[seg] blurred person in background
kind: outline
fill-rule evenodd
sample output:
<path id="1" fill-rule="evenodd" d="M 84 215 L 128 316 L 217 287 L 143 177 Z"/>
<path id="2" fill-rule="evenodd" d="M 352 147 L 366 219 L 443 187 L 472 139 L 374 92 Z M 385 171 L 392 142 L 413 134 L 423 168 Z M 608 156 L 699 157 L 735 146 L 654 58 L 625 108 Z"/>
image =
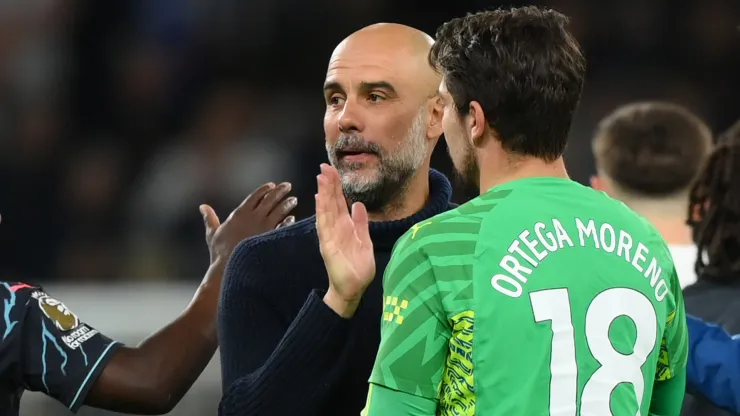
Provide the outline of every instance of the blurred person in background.
<path id="1" fill-rule="evenodd" d="M 146 339 L 136 348 L 126 347 L 108 338 L 82 321 L 61 302 L 47 294 L 41 287 L 17 282 L 0 281 L 5 319 L 0 325 L 3 336 L 0 351 L 0 377 L 4 382 L 0 394 L 0 413 L 4 415 L 18 415 L 21 396 L 24 390 L 39 391 L 57 399 L 75 413 L 83 405 L 121 412 L 140 414 L 163 414 L 171 411 L 196 380 L 210 360 L 217 347 L 216 321 L 218 296 L 225 264 L 237 243 L 243 239 L 293 222 L 287 215 L 295 206 L 294 200 L 286 198 L 289 188 L 269 183 L 258 188 L 221 224 L 213 209 L 207 205 L 201 205 L 200 209 L 205 225 L 211 265 L 188 307 L 178 318 Z"/>
<path id="2" fill-rule="evenodd" d="M 60 231 L 64 243 L 59 247 L 55 266 L 60 279 L 68 281 L 91 282 L 101 279 L 108 282 L 119 281 L 125 274 L 125 250 L 120 237 L 125 228 L 122 192 L 125 168 L 128 161 L 121 150 L 121 146 L 109 139 L 100 137 L 97 143 L 74 149 L 74 153 L 69 156 L 64 165 L 60 177 L 60 195 L 59 199 Z"/>
<path id="3" fill-rule="evenodd" d="M 592 148 L 595 159 L 597 174 L 591 177 L 591 186 L 623 202 L 654 225 L 669 245 L 682 288 L 694 282 L 696 278 L 694 267 L 697 255 L 690 228 L 686 223 L 686 212 L 689 200 L 688 195 L 693 181 L 698 175 L 704 161 L 711 150 L 713 141 L 712 133 L 705 123 L 687 109 L 674 104 L 662 102 L 640 102 L 620 107 L 599 123 L 592 142 Z"/>
<path id="4" fill-rule="evenodd" d="M 715 322 L 732 334 L 740 334 L 740 120 L 720 137 L 717 146 L 708 159 L 690 193 L 689 222 L 692 226 L 699 254 L 695 262 L 698 281 L 684 290 L 687 312 L 708 321 Z M 731 366 L 740 360 L 740 349 L 732 356 L 722 355 L 706 347 L 702 354 L 714 365 L 698 368 L 696 379 L 698 384 L 705 383 L 717 386 L 732 386 L 735 390 L 733 402 L 740 405 L 740 370 Z M 689 395 L 685 402 L 683 416 L 700 415 L 704 416 L 725 415 L 729 413 L 717 409 L 706 400 Z M 717 376 L 714 372 L 723 366 L 730 367 L 717 374 L 735 371 L 733 383 L 720 383 L 725 378 Z M 713 397 L 713 402 L 721 404 L 725 401 Z"/>
<path id="5" fill-rule="evenodd" d="M 199 235 L 188 208 L 197 205 L 198 201 L 209 200 L 218 209 L 236 205 L 244 194 L 258 185 L 274 178 L 286 178 L 291 167 L 284 162 L 285 155 L 272 138 L 256 131 L 261 115 L 259 106 L 260 96 L 235 80 L 218 84 L 209 91 L 193 124 L 183 140 L 166 147 L 154 156 L 139 178 L 132 198 L 129 216 L 131 227 L 131 246 L 135 263 L 131 275 L 150 278 L 166 274 L 175 275 L 182 279 L 195 278 L 194 271 L 202 268 L 201 243 L 192 237 Z"/>
<path id="6" fill-rule="evenodd" d="M 367 382 L 378 348 L 382 290 L 379 276 L 367 290 L 363 299 L 346 297 L 330 285 L 318 245 L 316 218 L 312 216 L 287 228 L 245 241 L 238 246 L 227 268 L 219 309 L 219 334 L 224 395 L 219 408 L 221 415 L 358 415 L 363 408 L 367 394 Z M 349 202 L 362 202 L 367 208 L 378 276 L 382 274 L 396 240 L 419 222 L 450 209 L 451 186 L 446 177 L 430 168 L 431 154 L 442 132 L 442 106 L 437 94 L 440 79 L 430 66 L 426 57 L 434 40 L 419 30 L 396 24 L 376 24 L 357 31 L 342 41 L 331 55 L 324 85 L 325 112 L 324 127 L 328 159 L 339 172 L 343 191 Z"/>
<path id="7" fill-rule="evenodd" d="M 61 201 L 61 192 L 57 189 L 58 173 L 64 161 L 62 156 L 63 140 L 61 129 L 65 114 L 59 106 L 50 102 L 35 102 L 19 109 L 18 113 L 10 112 L 17 123 L 9 134 L 17 139 L 4 144 L 0 153 L 0 181 L 3 185 L 0 194 L 0 205 L 5 222 L 0 233 L 0 280 L 22 280 L 30 276 L 37 277 L 45 276 L 50 281 L 55 275 L 61 232 L 64 227 L 62 210 L 57 208 Z M 43 230 L 44 238 L 40 238 L 38 233 L 28 231 L 28 218 L 33 218 L 34 229 Z M 1 109 L 0 114 L 9 114 Z"/>

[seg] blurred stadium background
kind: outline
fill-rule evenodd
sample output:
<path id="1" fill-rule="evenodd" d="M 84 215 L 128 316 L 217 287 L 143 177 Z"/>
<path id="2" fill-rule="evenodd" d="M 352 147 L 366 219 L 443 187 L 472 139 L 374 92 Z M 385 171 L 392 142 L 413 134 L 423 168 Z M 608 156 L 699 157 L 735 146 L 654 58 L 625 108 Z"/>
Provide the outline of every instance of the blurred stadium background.
<path id="1" fill-rule="evenodd" d="M 114 337 L 133 345 L 183 310 L 208 264 L 198 203 L 211 203 L 223 217 L 255 187 L 266 181 L 291 181 L 299 199 L 298 218 L 312 215 L 316 172 L 325 155 L 321 122 L 324 109 L 321 87 L 328 57 L 338 41 L 358 28 L 379 21 L 401 22 L 432 33 L 440 23 L 450 18 L 501 3 L 472 0 L 432 3 L 415 0 L 249 0 L 0 0 L 0 245 L 0 269 L 3 279 L 42 283 L 93 326 Z M 716 132 L 740 117 L 737 96 L 740 91 L 740 2 L 734 0 L 552 0 L 540 2 L 572 16 L 571 28 L 586 50 L 589 66 L 588 79 L 568 151 L 569 170 L 576 180 L 586 181 L 593 168 L 588 140 L 596 122 L 616 106 L 633 100 L 660 99 L 681 103 L 704 117 Z M 172 415 L 215 415 L 220 392 L 217 360 Z M 38 394 L 26 394 L 22 415 L 66 415 L 66 410 Z M 450 165 L 441 142 L 432 165 L 449 174 Z M 82 415 L 110 414 L 84 409 Z"/>

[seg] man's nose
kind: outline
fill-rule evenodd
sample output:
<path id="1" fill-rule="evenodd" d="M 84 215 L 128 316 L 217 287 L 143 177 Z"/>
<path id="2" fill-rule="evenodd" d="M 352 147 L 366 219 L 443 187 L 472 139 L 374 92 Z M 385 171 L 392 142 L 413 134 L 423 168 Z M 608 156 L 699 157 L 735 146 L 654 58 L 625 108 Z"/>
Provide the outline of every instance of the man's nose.
<path id="1" fill-rule="evenodd" d="M 364 130 L 364 125 L 361 120 L 360 108 L 350 100 L 346 100 L 344 107 L 337 120 L 339 131 L 346 134 L 356 132 L 360 132 Z"/>

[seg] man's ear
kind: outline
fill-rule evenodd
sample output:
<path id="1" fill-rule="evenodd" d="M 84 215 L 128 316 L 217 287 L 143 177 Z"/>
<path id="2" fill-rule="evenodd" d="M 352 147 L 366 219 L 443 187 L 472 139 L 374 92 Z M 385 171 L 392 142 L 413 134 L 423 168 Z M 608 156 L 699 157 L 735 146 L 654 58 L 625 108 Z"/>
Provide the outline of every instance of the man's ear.
<path id="1" fill-rule="evenodd" d="M 469 105 L 469 111 L 466 117 L 466 127 L 468 130 L 472 147 L 480 147 L 484 145 L 487 122 L 481 106 L 477 101 L 471 101 Z"/>
<path id="2" fill-rule="evenodd" d="M 442 118 L 443 120 L 444 107 L 442 99 L 439 95 L 430 98 L 428 102 L 429 120 L 427 126 L 427 130 L 426 135 L 429 140 L 437 140 L 443 133 Z"/>

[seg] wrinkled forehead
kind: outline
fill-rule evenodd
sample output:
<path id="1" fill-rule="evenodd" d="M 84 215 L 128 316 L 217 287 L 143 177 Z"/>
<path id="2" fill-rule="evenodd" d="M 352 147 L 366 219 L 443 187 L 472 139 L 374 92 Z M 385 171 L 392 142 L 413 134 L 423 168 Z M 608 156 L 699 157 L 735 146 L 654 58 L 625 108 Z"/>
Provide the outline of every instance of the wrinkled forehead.
<path id="1" fill-rule="evenodd" d="M 418 91 L 418 82 L 414 82 L 413 75 L 415 62 L 408 54 L 404 54 L 402 49 L 385 46 L 381 47 L 373 45 L 359 45 L 351 44 L 341 45 L 333 52 L 328 65 L 325 83 L 330 84 L 334 83 L 342 85 L 346 89 L 350 90 L 363 83 L 378 83 L 383 82 L 391 84 L 399 94 L 408 94 Z"/>

